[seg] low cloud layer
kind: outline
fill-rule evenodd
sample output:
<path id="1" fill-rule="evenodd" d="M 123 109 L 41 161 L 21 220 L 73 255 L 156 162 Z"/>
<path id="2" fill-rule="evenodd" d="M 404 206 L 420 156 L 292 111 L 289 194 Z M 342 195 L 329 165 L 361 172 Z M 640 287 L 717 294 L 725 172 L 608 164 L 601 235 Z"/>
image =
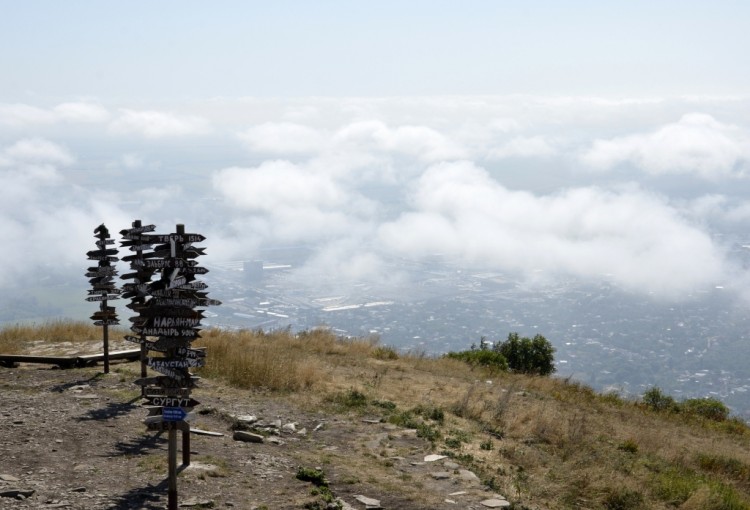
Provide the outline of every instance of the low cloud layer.
<path id="1" fill-rule="evenodd" d="M 605 280 L 632 291 L 672 299 L 726 281 L 740 281 L 745 275 L 727 257 L 729 238 L 717 235 L 716 226 L 739 232 L 750 218 L 744 188 L 750 156 L 748 100 L 741 98 L 680 98 L 637 100 L 600 100 L 595 98 L 449 97 L 378 99 L 221 100 L 176 106 L 171 112 L 154 106 L 131 108 L 92 101 L 68 102 L 49 107 L 21 104 L 0 105 L 0 172 L 8 198 L 1 206 L 3 233 L 16 249 L 3 254 L 4 282 L 10 285 L 57 252 L 61 264 L 84 264 L 93 228 L 103 221 L 122 229 L 136 218 L 162 225 L 185 223 L 209 236 L 211 259 L 252 259 L 271 246 L 302 246 L 311 255 L 297 274 L 306 281 L 375 281 L 405 290 L 409 285 L 394 261 L 446 257 L 459 264 L 525 275 L 563 275 L 588 280 Z M 666 183 L 642 177 L 679 176 L 681 196 L 676 197 Z"/>

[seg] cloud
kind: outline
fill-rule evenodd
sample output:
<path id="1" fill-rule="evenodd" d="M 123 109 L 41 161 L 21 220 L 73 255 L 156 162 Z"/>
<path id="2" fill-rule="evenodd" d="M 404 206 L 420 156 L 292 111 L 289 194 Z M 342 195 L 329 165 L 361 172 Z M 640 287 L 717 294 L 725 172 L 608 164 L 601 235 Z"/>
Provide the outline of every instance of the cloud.
<path id="1" fill-rule="evenodd" d="M 608 191 L 593 187 L 576 188 L 551 195 L 539 196 L 526 192 L 508 190 L 490 178 L 486 171 L 469 162 L 437 164 L 428 169 L 415 185 L 412 198 L 412 209 L 393 221 L 382 225 L 379 231 L 379 238 L 384 247 L 404 256 L 424 257 L 438 253 L 499 270 L 515 270 L 530 274 L 537 270 L 594 279 L 604 276 L 630 290 L 653 292 L 671 298 L 684 296 L 696 288 L 712 284 L 723 277 L 723 255 L 706 233 L 694 227 L 662 198 L 636 188 Z"/>
<path id="2" fill-rule="evenodd" d="M 187 116 L 155 111 L 137 111 L 125 109 L 120 109 L 119 117 L 110 124 L 110 131 L 119 134 L 135 134 L 152 139 L 195 135 L 204 134 L 210 131 L 210 125 L 205 119 L 195 116 Z"/>
<path id="3" fill-rule="evenodd" d="M 213 176 L 213 186 L 224 198 L 230 208 L 264 217 L 272 226 L 270 240 L 289 242 L 317 242 L 343 235 L 361 228 L 362 217 L 367 217 L 369 201 L 349 190 L 331 176 L 321 171 L 313 165 L 303 166 L 280 160 L 265 162 L 254 168 L 230 167 L 217 172 Z"/>
<path id="4" fill-rule="evenodd" d="M 110 116 L 109 112 L 103 107 L 97 104 L 84 102 L 67 102 L 57 106 L 52 110 L 60 119 L 68 122 L 87 123 L 102 123 L 107 121 Z"/>
<path id="5" fill-rule="evenodd" d="M 59 145 L 44 139 L 38 138 L 32 138 L 30 139 L 23 139 L 4 149 L 0 153 L 0 166 L 7 166 L 25 164 L 42 164 L 46 163 L 58 165 L 71 165 L 75 160 L 68 150 Z"/>
<path id="6" fill-rule="evenodd" d="M 49 109 L 19 103 L 9 104 L 0 104 L 0 124 L 12 127 L 30 127 L 44 125 L 51 125 L 64 122 L 71 123 L 101 123 L 107 121 L 110 113 L 102 106 L 91 102 L 66 102 Z"/>
<path id="7" fill-rule="evenodd" d="M 532 136 L 530 137 L 516 137 L 498 147 L 492 148 L 488 153 L 487 158 L 493 160 L 509 158 L 530 158 L 534 157 L 547 158 L 555 155 L 557 151 L 553 145 L 542 136 Z"/>
<path id="8" fill-rule="evenodd" d="M 325 135 L 314 129 L 304 125 L 288 122 L 268 122 L 247 129 L 237 134 L 251 151 L 281 154 L 313 153 L 321 151 L 326 148 L 328 142 Z"/>
<path id="9" fill-rule="evenodd" d="M 337 146 L 353 148 L 364 151 L 371 151 L 392 152 L 412 156 L 424 161 L 435 161 L 459 159 L 466 156 L 466 151 L 456 143 L 434 129 L 426 126 L 404 125 L 395 128 L 391 128 L 381 121 L 364 121 L 352 123 L 338 130 L 332 139 Z"/>
<path id="10" fill-rule="evenodd" d="M 750 160 L 750 134 L 744 129 L 719 122 L 710 115 L 697 113 L 683 115 L 678 122 L 666 125 L 651 133 L 630 135 L 606 140 L 598 139 L 582 156 L 582 161 L 593 168 L 602 169 L 609 169 L 623 163 L 629 163 L 651 174 L 690 174 L 706 179 L 715 179 L 724 177 L 744 175 Z"/>

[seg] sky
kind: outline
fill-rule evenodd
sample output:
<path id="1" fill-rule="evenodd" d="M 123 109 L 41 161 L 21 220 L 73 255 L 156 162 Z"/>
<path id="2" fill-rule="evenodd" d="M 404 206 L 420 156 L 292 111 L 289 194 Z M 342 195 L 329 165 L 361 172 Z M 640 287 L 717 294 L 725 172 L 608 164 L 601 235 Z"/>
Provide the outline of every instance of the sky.
<path id="1" fill-rule="evenodd" d="M 253 259 L 274 246 L 305 246 L 311 257 L 297 272 L 309 281 L 378 282 L 398 288 L 408 286 L 408 276 L 394 268 L 394 260 L 431 260 L 436 254 L 461 266 L 518 274 L 533 280 L 541 274 L 611 282 L 627 290 L 661 299 L 679 300 L 693 292 L 720 285 L 741 291 L 748 276 L 732 253 L 750 221 L 750 72 L 744 55 L 750 44 L 750 3 L 738 1 L 416 1 L 206 2 L 179 1 L 110 3 L 87 1 L 4 2 L 0 26 L 0 177 L 5 195 L 0 207 L 0 230 L 9 248 L 0 253 L 0 285 L 10 289 L 45 271 L 78 270 L 93 242 L 93 228 L 104 221 L 114 232 L 138 218 L 168 231 L 177 222 L 206 235 L 210 261 Z"/>

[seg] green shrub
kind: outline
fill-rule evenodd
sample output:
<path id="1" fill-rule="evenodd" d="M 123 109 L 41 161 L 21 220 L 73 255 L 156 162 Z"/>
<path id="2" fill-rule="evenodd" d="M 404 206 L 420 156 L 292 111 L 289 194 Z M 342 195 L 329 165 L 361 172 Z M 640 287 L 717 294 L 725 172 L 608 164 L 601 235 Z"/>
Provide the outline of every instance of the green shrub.
<path id="1" fill-rule="evenodd" d="M 665 411 L 676 412 L 680 409 L 674 398 L 662 392 L 663 391 L 659 388 L 655 386 L 644 392 L 642 399 L 643 403 L 650 409 L 659 412 Z"/>
<path id="2" fill-rule="evenodd" d="M 553 373 L 556 369 L 554 365 L 554 355 L 555 349 L 545 337 L 537 334 L 532 339 L 521 337 L 516 333 L 510 333 L 506 341 L 494 346 L 493 351 L 502 354 L 507 361 L 509 368 L 515 372 L 545 376 Z"/>
<path id="3" fill-rule="evenodd" d="M 637 443 L 632 439 L 628 439 L 618 445 L 617 449 L 628 453 L 635 454 L 638 452 L 639 447 Z"/>
<path id="4" fill-rule="evenodd" d="M 686 413 L 700 416 L 713 421 L 723 421 L 727 419 L 729 415 L 729 410 L 726 405 L 717 399 L 713 398 L 696 398 L 692 399 L 688 399 L 680 403 L 680 409 Z"/>
<path id="5" fill-rule="evenodd" d="M 507 361 L 503 355 L 495 351 L 482 349 L 475 350 L 471 350 L 456 352 L 448 352 L 445 357 L 462 361 L 472 366 L 483 366 L 494 370 L 505 371 L 509 370 Z"/>

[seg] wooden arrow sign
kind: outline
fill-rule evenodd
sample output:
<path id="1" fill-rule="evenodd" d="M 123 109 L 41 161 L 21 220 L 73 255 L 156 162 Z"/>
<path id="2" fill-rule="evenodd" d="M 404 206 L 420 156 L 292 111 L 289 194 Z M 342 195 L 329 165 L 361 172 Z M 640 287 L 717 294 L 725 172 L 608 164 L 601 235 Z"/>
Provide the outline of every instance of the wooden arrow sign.
<path id="1" fill-rule="evenodd" d="M 117 295 L 121 294 L 121 290 L 114 288 L 113 284 L 110 286 L 103 286 L 99 285 L 94 288 L 87 291 L 89 295 L 109 295 L 107 294 Z"/>
<path id="2" fill-rule="evenodd" d="M 96 273 L 96 276 L 108 276 L 106 275 L 112 276 L 117 274 L 116 266 L 94 266 L 92 267 L 88 267 L 87 271 L 91 272 Z M 88 274 L 85 276 L 89 276 Z"/>
<path id="3" fill-rule="evenodd" d="M 197 367 L 201 367 L 205 365 L 205 359 L 201 358 L 194 359 L 172 358 L 148 358 L 148 366 L 156 370 L 160 367 L 164 368 L 173 369 Z"/>
<path id="4" fill-rule="evenodd" d="M 111 239 L 102 239 L 95 242 L 96 246 L 100 248 L 104 248 L 108 245 L 111 245 L 115 243 L 115 240 Z"/>
<path id="5" fill-rule="evenodd" d="M 151 318 L 148 322 L 149 327 L 156 328 L 196 328 L 200 326 L 200 318 L 172 317 L 169 316 L 163 317 L 156 316 Z"/>
<path id="6" fill-rule="evenodd" d="M 185 397 L 157 396 L 152 397 L 148 396 L 146 398 L 147 402 L 151 405 L 166 407 L 195 407 L 201 403 L 191 398 Z"/>
<path id="7" fill-rule="evenodd" d="M 209 270 L 204 267 L 187 267 L 182 269 L 182 272 L 188 274 L 205 274 L 209 272 Z"/>
<path id="8" fill-rule="evenodd" d="M 119 297 L 117 296 L 113 296 L 101 295 L 99 296 L 91 296 L 86 298 L 86 301 L 93 302 L 99 301 L 114 300 L 119 299 Z"/>
<path id="9" fill-rule="evenodd" d="M 175 258 L 173 259 L 156 259 L 134 260 L 132 262 L 132 267 L 144 267 L 150 269 L 164 269 L 185 268 L 197 265 L 197 261 L 192 261 Z"/>
<path id="10" fill-rule="evenodd" d="M 121 230 L 120 233 L 121 235 L 136 234 L 148 232 L 153 232 L 156 228 L 156 226 L 152 224 L 144 225 Z"/>
<path id="11" fill-rule="evenodd" d="M 87 252 L 87 256 L 89 257 L 107 255 L 117 255 L 118 251 L 117 249 L 100 249 L 98 250 L 92 250 Z"/>
<path id="12" fill-rule="evenodd" d="M 168 244 L 172 242 L 183 244 L 186 243 L 194 243 L 203 241 L 207 238 L 199 234 L 192 234 L 187 233 L 183 234 L 152 235 L 144 235 L 142 239 L 151 242 L 161 244 Z"/>
<path id="13" fill-rule="evenodd" d="M 197 330 L 189 328 L 184 328 L 170 327 L 166 328 L 158 327 L 130 327 L 133 332 L 148 336 L 155 336 L 174 337 L 194 339 L 200 336 Z"/>
<path id="14" fill-rule="evenodd" d="M 211 299 L 178 298 L 153 298 L 152 300 L 156 305 L 163 306 L 169 306 L 186 307 L 190 308 L 198 306 L 204 307 L 207 306 L 217 306 L 221 304 L 221 302 L 217 300 Z"/>
<path id="15" fill-rule="evenodd" d="M 114 325 L 119 325 L 119 321 L 114 319 L 108 319 L 110 320 L 95 321 L 94 324 L 95 326 Z"/>
<path id="16" fill-rule="evenodd" d="M 201 378 L 197 376 L 192 376 L 182 379 L 177 379 L 165 376 L 157 376 L 151 377 L 141 378 L 134 381 L 134 384 L 141 386 L 157 386 L 165 388 L 179 388 L 183 387 L 194 388 L 200 380 Z"/>
<path id="17" fill-rule="evenodd" d="M 200 318 L 204 317 L 202 310 L 193 310 L 189 308 L 185 308 L 172 306 L 157 306 L 152 300 L 149 305 L 139 310 L 139 314 L 143 317 L 173 317 Z"/>
<path id="18" fill-rule="evenodd" d="M 90 256 L 87 257 L 90 260 L 95 260 L 111 262 L 117 262 L 119 259 L 113 256 L 99 255 Z"/>
<path id="19" fill-rule="evenodd" d="M 191 388 L 167 388 L 151 386 L 147 386 L 144 390 L 144 395 L 147 397 L 157 396 L 180 397 L 190 397 L 191 393 Z"/>
<path id="20" fill-rule="evenodd" d="M 193 349 L 182 347 L 177 349 L 175 354 L 180 357 L 191 359 L 206 358 L 206 353 L 205 348 L 197 349 Z"/>

